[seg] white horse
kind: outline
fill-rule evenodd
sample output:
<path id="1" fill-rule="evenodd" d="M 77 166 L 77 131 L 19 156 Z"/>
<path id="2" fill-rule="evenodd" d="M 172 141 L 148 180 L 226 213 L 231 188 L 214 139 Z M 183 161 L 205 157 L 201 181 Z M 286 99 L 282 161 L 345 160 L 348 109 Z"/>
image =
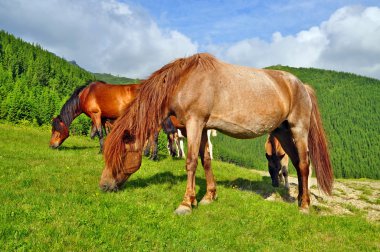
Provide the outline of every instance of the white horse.
<path id="1" fill-rule="evenodd" d="M 177 151 L 177 157 L 181 158 L 185 158 L 185 154 L 184 147 L 183 139 L 185 138 L 179 129 L 177 129 L 177 133 L 174 134 L 174 141 L 176 145 Z M 211 159 L 213 159 L 213 146 L 210 139 L 211 139 L 211 136 L 216 137 L 217 135 L 217 131 L 214 129 L 208 129 L 207 132 L 208 143 L 209 151 Z M 170 150 L 168 146 L 168 148 L 170 154 Z"/>

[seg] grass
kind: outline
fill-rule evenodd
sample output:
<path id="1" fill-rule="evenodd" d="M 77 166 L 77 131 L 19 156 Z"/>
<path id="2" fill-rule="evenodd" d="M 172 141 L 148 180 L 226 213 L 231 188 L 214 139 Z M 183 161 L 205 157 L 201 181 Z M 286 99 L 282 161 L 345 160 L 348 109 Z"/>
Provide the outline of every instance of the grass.
<path id="1" fill-rule="evenodd" d="M 103 193 L 98 190 L 98 183 L 103 166 L 102 156 L 98 154 L 98 141 L 83 137 L 69 137 L 59 150 L 48 149 L 49 129 L 15 126 L 0 123 L 0 203 L 0 251 L 106 251 L 272 251 L 276 250 L 299 251 L 374 251 L 380 249 L 380 243 L 378 237 L 380 226 L 366 221 L 359 213 L 352 216 L 320 216 L 316 210 L 307 215 L 299 212 L 296 203 L 271 202 L 264 200 L 265 195 L 275 191 L 281 195 L 282 191 L 272 189 L 269 178 L 260 176 L 243 168 L 217 161 L 212 163 L 218 185 L 218 200 L 210 205 L 197 207 L 190 216 L 175 216 L 173 212 L 182 199 L 186 184 L 186 174 L 184 170 L 184 161 L 168 158 L 155 162 L 145 159 L 141 168 L 129 181 L 124 190 L 117 193 Z M 197 200 L 201 199 L 205 190 L 205 179 L 201 167 L 197 174 Z"/>

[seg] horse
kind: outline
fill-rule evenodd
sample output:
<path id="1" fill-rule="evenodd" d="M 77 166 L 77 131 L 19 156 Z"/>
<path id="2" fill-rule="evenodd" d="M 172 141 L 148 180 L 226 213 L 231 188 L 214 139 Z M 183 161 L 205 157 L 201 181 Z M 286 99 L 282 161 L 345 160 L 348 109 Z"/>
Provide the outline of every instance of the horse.
<path id="1" fill-rule="evenodd" d="M 277 138 L 272 135 L 269 135 L 265 143 L 266 157 L 268 161 L 268 170 L 271 177 L 272 182 L 272 186 L 278 187 L 281 180 L 281 182 L 285 179 L 285 188 L 289 190 L 288 173 L 288 155 L 287 155 L 277 139 Z"/>
<path id="2" fill-rule="evenodd" d="M 170 116 L 162 122 L 161 127 L 164 132 L 167 136 L 168 143 L 167 147 L 170 156 L 175 157 L 181 158 L 185 158 L 184 144 L 183 143 L 185 137 L 184 134 L 185 130 L 184 125 L 178 122 L 178 120 L 174 116 Z M 145 155 L 147 156 L 150 154 L 147 152 L 152 152 L 151 159 L 157 160 L 157 156 L 158 134 L 155 134 L 154 141 L 154 146 L 149 146 L 145 150 Z M 208 143 L 211 159 L 213 159 L 212 144 L 210 139 L 211 135 L 216 136 L 217 134 L 215 130 L 207 130 Z"/>
<path id="3" fill-rule="evenodd" d="M 195 179 L 198 156 L 200 156 L 206 179 L 206 192 L 200 203 L 209 204 L 217 198 L 216 184 L 211 167 L 211 158 L 208 150 L 207 129 L 215 129 L 229 136 L 243 139 L 254 138 L 269 133 L 276 137 L 296 168 L 298 177 L 298 205 L 301 211 L 308 211 L 310 204 L 308 185 L 308 179 L 310 160 L 314 166 L 318 183 L 322 191 L 331 195 L 333 183 L 333 173 L 325 135 L 314 90 L 290 73 L 283 71 L 245 67 L 222 62 L 210 54 L 202 53 L 184 58 L 180 58 L 164 66 L 153 73 L 143 82 L 139 93 L 124 115 L 118 118 L 113 129 L 105 141 L 104 156 L 105 164 L 98 187 L 105 191 L 116 191 L 126 182 L 128 178 L 140 168 L 142 160 L 142 144 L 155 132 L 162 121 L 173 114 L 186 128 L 188 154 L 186 159 L 187 185 L 183 200 L 174 212 L 179 215 L 192 213 L 192 206 L 197 206 Z"/>
<path id="4" fill-rule="evenodd" d="M 140 88 L 140 84 L 122 84 L 118 85 L 110 84 L 101 81 L 97 81 L 89 84 L 78 87 L 72 94 L 70 98 L 66 102 L 61 109 L 60 114 L 52 120 L 52 133 L 49 145 L 52 148 L 58 148 L 69 136 L 69 126 L 76 117 L 83 113 L 90 117 L 92 121 L 91 137 L 99 136 L 100 150 L 102 153 L 104 137 L 102 128 L 104 128 L 107 134 L 109 131 L 113 120 L 114 120 L 124 113 L 124 110 L 129 106 L 136 96 Z"/>

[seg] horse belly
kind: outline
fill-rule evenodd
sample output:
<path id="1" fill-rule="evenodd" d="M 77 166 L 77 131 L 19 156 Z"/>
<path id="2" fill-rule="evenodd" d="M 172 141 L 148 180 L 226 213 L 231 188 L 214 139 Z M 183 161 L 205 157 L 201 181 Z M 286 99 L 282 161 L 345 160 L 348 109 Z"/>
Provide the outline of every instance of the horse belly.
<path id="1" fill-rule="evenodd" d="M 269 116 L 256 116 L 251 114 L 247 115 L 240 114 L 235 116 L 221 116 L 223 115 L 215 116 L 210 116 L 206 126 L 208 128 L 214 128 L 230 136 L 243 139 L 254 138 L 265 134 L 271 132 L 279 126 L 284 119 L 279 115 L 273 114 Z"/>

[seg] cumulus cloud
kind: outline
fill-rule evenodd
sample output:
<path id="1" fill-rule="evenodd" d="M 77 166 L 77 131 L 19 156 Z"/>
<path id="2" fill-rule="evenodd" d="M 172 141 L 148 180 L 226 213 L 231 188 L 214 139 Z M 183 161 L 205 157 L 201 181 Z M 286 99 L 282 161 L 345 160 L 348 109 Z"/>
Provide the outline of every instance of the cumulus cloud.
<path id="1" fill-rule="evenodd" d="M 42 0 L 38 1 L 16 0 L 0 1 L 0 29 L 4 29 L 28 41 L 37 43 L 56 54 L 69 60 L 75 60 L 79 65 L 92 72 L 103 72 L 142 78 L 146 77 L 152 72 L 175 58 L 187 56 L 196 53 L 199 46 L 184 35 L 177 31 L 160 29 L 157 25 L 144 10 L 113 0 L 90 0 L 86 1 L 64 0 Z"/>
<path id="2" fill-rule="evenodd" d="M 281 64 L 298 67 L 314 67 L 352 72 L 380 79 L 380 7 L 349 6 L 338 9 L 325 21 L 318 25 L 291 35 L 284 35 L 279 32 L 273 33 L 270 42 L 258 37 L 248 38 L 232 44 L 222 44 L 214 41 L 211 45 L 199 45 L 179 31 L 160 28 L 145 10 L 134 5 L 114 0 L 41 0 L 37 1 L 19 0 L 0 0 L 0 28 L 31 42 L 37 43 L 54 53 L 69 60 L 74 60 L 81 66 L 90 71 L 111 73 L 131 77 L 144 78 L 157 69 L 176 58 L 192 55 L 197 52 L 199 47 L 214 54 L 225 61 L 237 64 L 259 67 Z"/>
<path id="3" fill-rule="evenodd" d="M 318 26 L 300 32 L 294 35 L 284 36 L 279 32 L 273 33 L 271 41 L 267 42 L 257 38 L 243 40 L 231 45 L 210 45 L 208 49 L 220 57 L 229 62 L 251 66 L 262 67 L 279 64 L 300 67 L 315 67 L 350 72 L 373 77 L 380 79 L 380 8 L 374 7 L 347 6 L 340 9 L 333 13 L 329 19 Z"/>

